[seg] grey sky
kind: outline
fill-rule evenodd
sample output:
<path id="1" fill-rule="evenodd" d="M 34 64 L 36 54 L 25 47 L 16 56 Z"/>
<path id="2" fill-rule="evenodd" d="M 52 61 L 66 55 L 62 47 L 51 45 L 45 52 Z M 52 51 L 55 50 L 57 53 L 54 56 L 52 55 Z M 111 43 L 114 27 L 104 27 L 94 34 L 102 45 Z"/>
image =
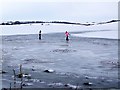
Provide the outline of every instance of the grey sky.
<path id="1" fill-rule="evenodd" d="M 118 19 L 118 3 L 116 2 L 37 2 L 31 1 L 33 2 L 25 1 L 27 2 L 20 1 L 22 2 L 6 2 L 2 3 L 2 21 L 17 20 L 37 20 L 50 21 L 59 20 L 64 21 L 81 22 L 91 22 L 95 21 L 96 22 L 110 20 L 114 19 Z"/>

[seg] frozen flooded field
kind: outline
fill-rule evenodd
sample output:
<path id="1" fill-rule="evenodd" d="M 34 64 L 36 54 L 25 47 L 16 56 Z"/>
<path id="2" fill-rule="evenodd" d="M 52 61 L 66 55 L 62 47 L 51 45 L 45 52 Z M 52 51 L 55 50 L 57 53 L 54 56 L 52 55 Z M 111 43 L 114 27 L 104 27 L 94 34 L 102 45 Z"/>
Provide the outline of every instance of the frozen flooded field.
<path id="1" fill-rule="evenodd" d="M 118 48 L 120 39 L 118 36 L 119 31 L 118 28 L 118 24 L 120 20 L 118 16 L 119 6 L 118 0 L 103 0 L 105 1 L 99 0 L 83 0 L 85 1 L 79 0 L 3 0 L 0 6 L 2 11 L 2 15 L 0 23 L 0 66 L 0 85 L 0 89 L 3 88 L 2 90 L 22 90 L 26 89 L 31 90 L 42 90 L 40 89 L 49 90 L 84 90 L 114 90 L 120 88 L 120 80 L 119 73 L 120 63 L 118 58 L 119 50 Z M 70 33 L 69 39 L 71 40 L 67 41 L 65 39 L 65 33 L 66 31 Z M 41 30 L 42 40 L 38 40 L 38 35 Z"/>
<path id="2" fill-rule="evenodd" d="M 66 42 L 65 39 L 64 33 L 43 34 L 42 36 L 42 40 L 38 40 L 38 35 L 36 34 L 22 35 L 2 36 L 2 59 L 3 57 L 2 69 L 7 72 L 3 74 L 2 78 L 2 82 L 3 88 L 9 88 L 11 82 L 11 87 L 14 87 L 13 72 L 14 68 L 17 74 L 19 71 L 19 66 L 21 63 L 22 67 L 22 72 L 25 73 L 32 75 L 28 78 L 24 77 L 23 80 L 23 84 L 24 82 L 23 88 L 51 88 L 55 87 L 62 88 L 94 88 L 118 88 L 118 40 L 116 39 L 103 39 L 99 38 L 81 37 L 75 37 L 71 34 L 78 34 L 82 32 L 71 32 L 70 41 Z M 16 81 L 16 87 L 20 87 L 20 82 L 21 82 L 19 78 L 17 78 Z M 44 72 L 44 70 L 49 70 L 47 69 L 51 69 L 55 71 L 56 72 L 50 73 Z M 86 85 L 85 82 L 89 82 L 91 84 Z"/>

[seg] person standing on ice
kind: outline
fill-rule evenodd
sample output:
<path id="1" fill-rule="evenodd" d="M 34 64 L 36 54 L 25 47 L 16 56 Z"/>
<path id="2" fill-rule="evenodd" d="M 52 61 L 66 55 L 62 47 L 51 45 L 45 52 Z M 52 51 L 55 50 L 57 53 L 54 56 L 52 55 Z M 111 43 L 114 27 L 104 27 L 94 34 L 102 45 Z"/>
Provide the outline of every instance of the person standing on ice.
<path id="1" fill-rule="evenodd" d="M 39 32 L 39 40 L 41 40 L 41 29 Z"/>
<path id="2" fill-rule="evenodd" d="M 65 34 L 66 38 L 66 41 L 69 41 L 69 35 L 70 35 L 66 30 Z"/>

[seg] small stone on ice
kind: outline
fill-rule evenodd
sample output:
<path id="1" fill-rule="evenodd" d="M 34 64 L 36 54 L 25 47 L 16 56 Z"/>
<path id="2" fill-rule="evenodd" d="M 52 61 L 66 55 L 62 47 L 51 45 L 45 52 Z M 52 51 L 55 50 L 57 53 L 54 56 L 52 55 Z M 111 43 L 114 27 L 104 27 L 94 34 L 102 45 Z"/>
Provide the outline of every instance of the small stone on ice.
<path id="1" fill-rule="evenodd" d="M 56 72 L 54 70 L 50 69 L 46 70 L 44 70 L 44 72 L 51 73 Z"/>
<path id="2" fill-rule="evenodd" d="M 87 85 L 89 86 L 93 84 L 91 82 L 87 82 L 82 84 Z"/>

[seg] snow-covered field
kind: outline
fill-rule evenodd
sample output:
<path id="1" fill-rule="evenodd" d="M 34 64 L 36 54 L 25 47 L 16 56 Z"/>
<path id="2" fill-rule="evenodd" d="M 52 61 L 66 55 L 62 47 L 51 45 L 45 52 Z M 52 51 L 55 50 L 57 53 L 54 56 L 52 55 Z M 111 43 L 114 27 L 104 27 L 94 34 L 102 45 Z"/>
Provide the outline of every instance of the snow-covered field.
<path id="1" fill-rule="evenodd" d="M 114 31 L 104 31 L 96 32 L 92 32 L 81 34 L 71 34 L 74 36 L 80 37 L 84 37 L 97 38 L 101 38 L 114 39 L 118 39 L 118 31 L 116 30 L 112 30 Z"/>
<path id="2" fill-rule="evenodd" d="M 1 26 L 0 33 L 1 31 L 1 35 L 11 35 L 26 34 L 38 34 L 39 30 L 43 31 L 41 32 L 44 33 L 50 33 L 63 32 L 67 31 L 71 32 L 75 32 L 88 31 L 88 33 L 80 33 L 82 34 L 78 33 L 77 35 L 77 33 L 72 36 L 88 37 L 106 38 L 117 39 L 118 39 L 118 23 L 116 22 L 114 23 L 112 23 L 100 25 L 87 26 L 77 25 L 73 25 L 57 24 L 42 24 L 44 25 L 39 24 L 23 25 L 15 25 Z"/>

